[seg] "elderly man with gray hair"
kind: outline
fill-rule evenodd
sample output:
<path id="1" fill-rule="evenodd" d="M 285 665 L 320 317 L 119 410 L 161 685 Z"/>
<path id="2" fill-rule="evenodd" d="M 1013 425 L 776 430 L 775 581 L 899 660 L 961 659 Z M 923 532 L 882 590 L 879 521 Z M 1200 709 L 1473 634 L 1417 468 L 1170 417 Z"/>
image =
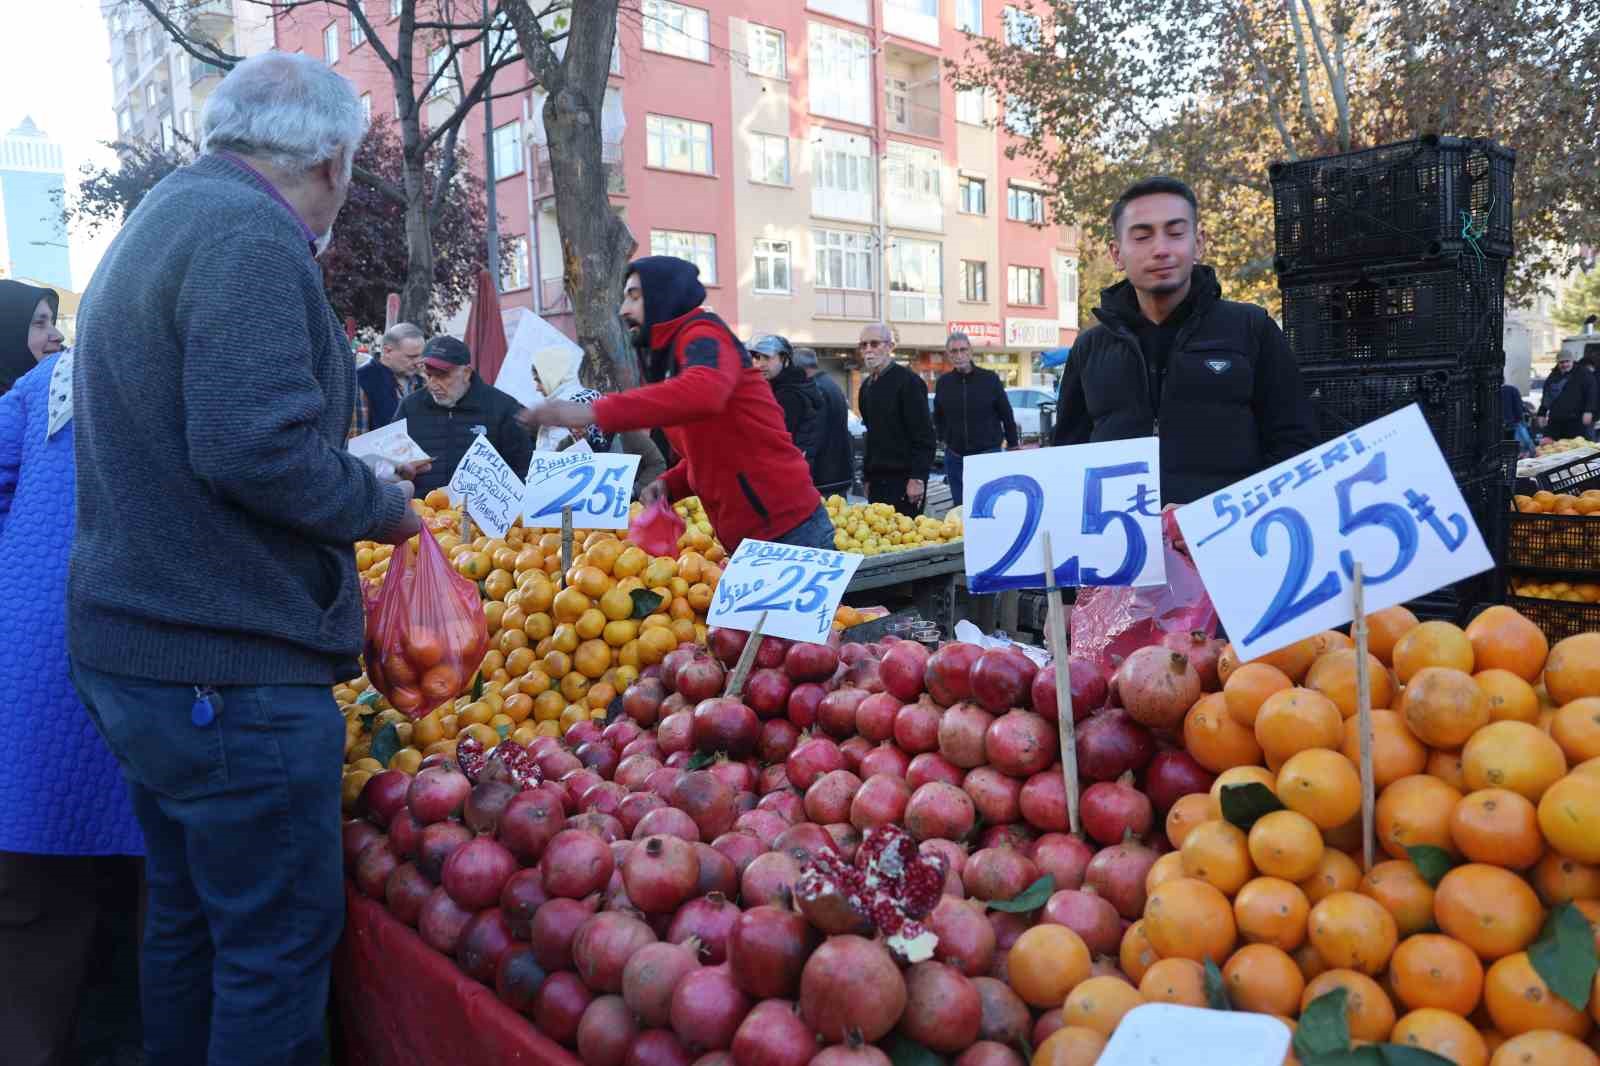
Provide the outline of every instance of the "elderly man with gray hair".
<path id="1" fill-rule="evenodd" d="M 347 196 L 354 154 L 367 126 L 355 89 L 318 60 L 275 51 L 243 61 L 214 90 L 202 111 L 202 157 L 161 180 L 130 216 L 91 280 L 78 326 L 74 388 L 78 524 L 69 569 L 66 622 L 74 682 L 123 771 L 147 845 L 148 910 L 141 956 L 146 1060 L 162 1066 L 319 1064 L 332 954 L 343 923 L 340 793 L 345 726 L 329 687 L 357 674 L 365 622 L 351 544 L 362 538 L 402 544 L 420 529 L 408 485 L 386 485 L 344 447 L 357 389 L 353 358 L 315 260 Z"/>
<path id="2" fill-rule="evenodd" d="M 398 415 L 401 401 L 423 385 L 422 368 L 425 336 L 420 328 L 410 323 L 397 323 L 386 331 L 381 339 L 379 356 L 357 370 L 358 393 L 350 436 L 356 436 L 389 425 Z"/>

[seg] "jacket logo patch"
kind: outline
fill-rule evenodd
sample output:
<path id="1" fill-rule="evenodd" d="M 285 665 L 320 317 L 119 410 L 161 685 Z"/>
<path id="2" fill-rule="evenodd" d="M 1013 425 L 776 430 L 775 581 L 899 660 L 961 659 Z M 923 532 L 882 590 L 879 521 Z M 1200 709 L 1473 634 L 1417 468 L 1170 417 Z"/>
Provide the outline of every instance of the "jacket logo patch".
<path id="1" fill-rule="evenodd" d="M 480 435 L 488 436 L 488 427 L 484 425 L 471 425 L 468 430 L 475 436 Z"/>
<path id="2" fill-rule="evenodd" d="M 719 346 L 716 340 L 709 337 L 701 337 L 689 341 L 684 350 L 686 364 L 690 367 L 701 366 L 710 367 L 714 369 L 718 366 Z"/>
<path id="3" fill-rule="evenodd" d="M 1231 361 L 1224 359 L 1210 359 L 1205 361 L 1206 367 L 1215 374 L 1219 375 L 1225 373 L 1231 366 Z"/>

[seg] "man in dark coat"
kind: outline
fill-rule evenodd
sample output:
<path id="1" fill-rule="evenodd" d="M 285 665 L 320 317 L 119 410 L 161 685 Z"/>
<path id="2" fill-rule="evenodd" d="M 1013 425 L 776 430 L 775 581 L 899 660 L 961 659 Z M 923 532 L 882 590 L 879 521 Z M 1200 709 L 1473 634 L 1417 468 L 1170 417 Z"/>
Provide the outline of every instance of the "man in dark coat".
<path id="1" fill-rule="evenodd" d="M 854 452 L 849 427 L 849 404 L 842 389 L 832 377 L 821 370 L 814 349 L 802 347 L 794 350 L 793 361 L 817 387 L 823 402 L 822 429 L 818 456 L 813 468 L 814 484 L 824 495 L 847 494 L 854 484 Z"/>
<path id="2" fill-rule="evenodd" d="M 1262 307 L 1225 300 L 1213 269 L 1196 263 L 1204 249 L 1195 196 L 1184 182 L 1158 176 L 1130 186 L 1111 208 L 1111 257 L 1127 278 L 1103 291 L 1098 324 L 1078 336 L 1066 363 L 1059 393 L 1055 443 L 1059 445 L 1159 436 L 1162 498 L 1168 506 L 1189 503 L 1316 445 L 1322 439 L 1299 372 L 1282 332 Z"/>
<path id="3" fill-rule="evenodd" d="M 432 466 L 414 477 L 419 495 L 448 484 L 459 462 L 478 435 L 483 434 L 518 477 L 525 477 L 533 454 L 533 438 L 516 419 L 522 405 L 515 398 L 485 382 L 471 367 L 471 354 L 465 343 L 453 337 L 439 336 L 429 341 L 422 355 L 426 387 L 410 394 L 401 404 L 399 416 L 406 420 L 408 434 L 432 459 Z"/>
<path id="4" fill-rule="evenodd" d="M 963 501 L 962 462 L 965 456 L 1000 451 L 1003 444 L 1014 449 L 1019 445 L 1018 429 L 1003 383 L 994 371 L 974 366 L 970 338 L 958 330 L 948 337 L 945 354 L 953 369 L 941 376 L 935 386 L 933 421 L 937 436 L 945 443 L 945 471 L 954 506 L 960 506 Z"/>
<path id="5" fill-rule="evenodd" d="M 1587 365 L 1577 364 L 1571 351 L 1563 350 L 1558 356 L 1557 366 L 1545 382 L 1539 413 L 1543 434 L 1551 439 L 1560 440 L 1585 436 L 1594 422 L 1594 412 L 1600 404 L 1597 394 L 1600 390 L 1594 374 Z"/>
<path id="6" fill-rule="evenodd" d="M 936 443 L 928 403 L 928 388 L 917 374 L 894 360 L 894 337 L 888 326 L 874 323 L 862 329 L 859 346 L 867 374 L 858 391 L 858 408 L 867 428 L 864 474 L 869 502 L 888 502 L 904 515 L 915 516 L 922 512 L 926 495 L 926 481 L 933 462 Z"/>
<path id="7" fill-rule="evenodd" d="M 355 415 L 350 433 L 352 437 L 386 426 L 398 417 L 400 405 L 407 396 L 422 387 L 421 370 L 425 338 L 421 329 L 410 323 L 398 323 L 383 334 L 379 355 L 357 370 L 358 395 Z"/>
<path id="8" fill-rule="evenodd" d="M 775 397 L 783 411 L 785 425 L 796 446 L 806 458 L 816 482 L 816 461 L 822 443 L 824 406 L 821 391 L 801 369 L 793 365 L 793 348 L 785 337 L 767 334 L 759 339 L 749 348 L 753 363 L 768 381 Z"/>

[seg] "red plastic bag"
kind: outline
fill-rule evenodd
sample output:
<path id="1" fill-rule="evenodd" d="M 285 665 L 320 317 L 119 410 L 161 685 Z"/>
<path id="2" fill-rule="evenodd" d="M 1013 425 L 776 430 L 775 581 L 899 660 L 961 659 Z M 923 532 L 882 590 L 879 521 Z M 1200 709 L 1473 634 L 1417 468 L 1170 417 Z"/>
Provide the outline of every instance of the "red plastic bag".
<path id="1" fill-rule="evenodd" d="M 1163 543 L 1167 585 L 1142 588 L 1087 587 L 1079 590 L 1070 618 L 1071 656 L 1092 661 L 1108 673 L 1136 649 L 1159 642 L 1166 633 L 1201 630 L 1209 636 L 1217 633 L 1218 615 L 1192 561 L 1173 547 L 1171 538 L 1176 529 L 1175 522 L 1165 522 Z"/>
<path id="2" fill-rule="evenodd" d="M 678 542 L 686 528 L 686 523 L 663 498 L 646 507 L 630 521 L 627 536 L 628 540 L 652 556 L 676 556 L 678 549 Z"/>
<path id="3" fill-rule="evenodd" d="M 369 601 L 364 656 L 368 679 L 393 707 L 415 720 L 464 692 L 488 648 L 487 623 L 476 586 L 453 569 L 430 530 L 421 530 L 414 560 L 409 545 L 396 548 L 378 593 Z"/>

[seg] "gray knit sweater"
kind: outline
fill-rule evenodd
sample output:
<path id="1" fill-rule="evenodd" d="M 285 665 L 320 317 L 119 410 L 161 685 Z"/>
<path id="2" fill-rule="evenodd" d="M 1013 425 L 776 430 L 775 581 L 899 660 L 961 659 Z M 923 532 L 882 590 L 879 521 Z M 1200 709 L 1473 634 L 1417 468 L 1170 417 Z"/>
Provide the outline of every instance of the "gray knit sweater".
<path id="1" fill-rule="evenodd" d="M 160 181 L 130 217 L 90 281 L 78 321 L 74 391 L 78 523 L 68 582 L 69 651 L 76 663 L 139 679 L 211 685 L 328 684 L 354 675 L 363 635 L 363 610 L 351 543 L 393 529 L 404 516 L 404 497 L 343 450 L 356 390 L 352 353 L 329 303 L 299 220 L 237 165 L 206 156 Z"/>

